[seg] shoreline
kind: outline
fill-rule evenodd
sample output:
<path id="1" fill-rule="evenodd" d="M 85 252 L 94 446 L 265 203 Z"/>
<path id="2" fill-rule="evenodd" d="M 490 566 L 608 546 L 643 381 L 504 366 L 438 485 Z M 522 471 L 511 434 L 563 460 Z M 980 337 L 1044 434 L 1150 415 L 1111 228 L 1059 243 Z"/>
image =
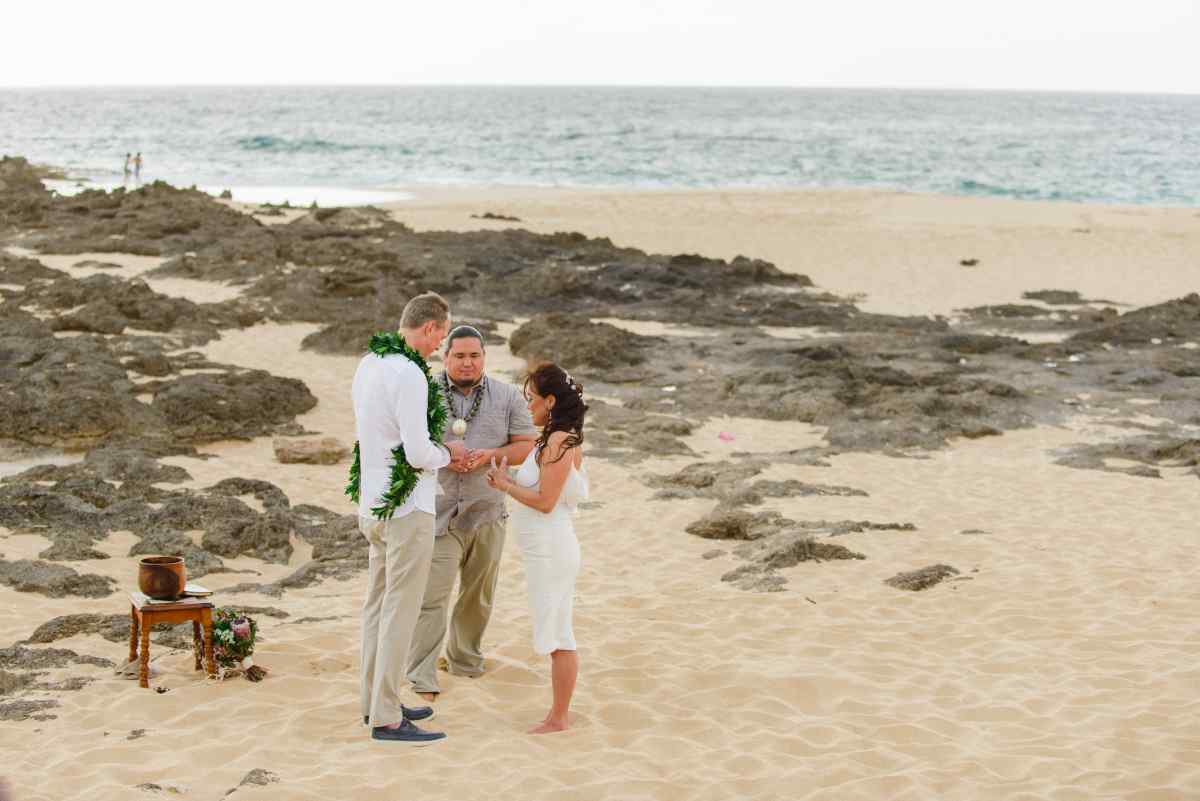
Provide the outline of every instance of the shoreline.
<path id="1" fill-rule="evenodd" d="M 1172 213 L 1194 212 L 1200 218 L 1200 198 L 1193 204 L 1128 203 L 1063 199 L 1023 198 L 1014 196 L 943 192 L 883 186 L 860 186 L 758 185 L 738 184 L 706 186 L 663 186 L 564 184 L 522 184 L 450 182 L 359 184 L 227 184 L 166 181 L 179 188 L 193 186 L 214 196 L 227 189 L 236 192 L 240 190 L 266 196 L 288 191 L 368 196 L 375 197 L 384 207 L 412 201 L 420 204 L 461 200 L 468 196 L 502 199 L 525 199 L 532 196 L 573 195 L 697 195 L 720 194 L 808 197 L 828 194 L 870 197 L 904 197 L 1042 207 L 1046 209 L 1106 210 L 1116 212 L 1154 211 Z M 163 179 L 150 175 L 138 185 L 126 185 L 116 179 L 117 171 L 112 172 L 113 178 L 97 178 L 88 173 L 73 174 L 52 165 L 37 165 L 48 173 L 43 180 L 49 189 L 68 195 L 89 189 L 113 190 L 124 186 L 130 190 Z M 372 200 L 323 204 L 318 200 L 319 205 L 373 206 Z M 248 205 L 278 201 L 242 200 L 235 197 L 236 202 Z M 312 201 L 290 200 L 293 206 L 308 205 Z M 401 196 L 394 201 L 382 200 L 385 195 Z"/>

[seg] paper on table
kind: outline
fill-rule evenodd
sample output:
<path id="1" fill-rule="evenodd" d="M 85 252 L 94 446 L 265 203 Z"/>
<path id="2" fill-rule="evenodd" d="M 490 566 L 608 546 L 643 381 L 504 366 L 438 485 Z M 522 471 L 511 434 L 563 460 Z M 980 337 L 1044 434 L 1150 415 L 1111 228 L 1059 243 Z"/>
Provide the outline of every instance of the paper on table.
<path id="1" fill-rule="evenodd" d="M 165 600 L 153 599 L 140 592 L 134 592 L 130 594 L 137 600 L 139 606 L 145 605 L 166 604 L 177 603 L 179 600 Z"/>

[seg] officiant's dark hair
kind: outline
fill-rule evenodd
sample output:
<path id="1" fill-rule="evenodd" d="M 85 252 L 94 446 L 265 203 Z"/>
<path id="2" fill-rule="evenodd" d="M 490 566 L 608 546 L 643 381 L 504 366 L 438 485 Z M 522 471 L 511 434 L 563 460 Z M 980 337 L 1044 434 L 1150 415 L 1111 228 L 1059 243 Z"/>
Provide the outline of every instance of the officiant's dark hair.
<path id="1" fill-rule="evenodd" d="M 483 334 L 477 329 L 471 325 L 463 324 L 457 326 L 451 330 L 447 336 L 444 347 L 446 353 L 449 353 L 452 345 L 455 340 L 463 338 L 479 338 L 481 351 L 486 352 L 486 343 Z"/>
<path id="2" fill-rule="evenodd" d="M 583 386 L 572 378 L 565 370 L 553 363 L 544 363 L 535 367 L 529 374 L 524 383 L 525 390 L 532 388 L 540 397 L 554 396 L 555 402 L 548 421 L 537 439 L 539 465 L 551 434 L 557 431 L 568 432 L 561 454 L 549 463 L 558 462 L 571 448 L 582 446 L 584 420 L 588 407 L 583 398 Z"/>

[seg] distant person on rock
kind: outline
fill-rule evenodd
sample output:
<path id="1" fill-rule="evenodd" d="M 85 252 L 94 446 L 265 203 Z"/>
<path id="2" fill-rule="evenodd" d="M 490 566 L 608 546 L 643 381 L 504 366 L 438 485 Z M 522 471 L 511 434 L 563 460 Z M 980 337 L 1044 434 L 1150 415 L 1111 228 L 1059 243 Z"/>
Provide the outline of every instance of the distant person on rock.
<path id="1" fill-rule="evenodd" d="M 123 182 L 128 183 L 130 176 L 133 162 L 132 161 L 132 154 L 127 152 L 125 158 L 123 169 Z"/>
<path id="2" fill-rule="evenodd" d="M 140 182 L 140 175 L 142 170 L 143 162 L 142 156 L 139 151 L 134 159 L 134 172 L 135 182 Z"/>

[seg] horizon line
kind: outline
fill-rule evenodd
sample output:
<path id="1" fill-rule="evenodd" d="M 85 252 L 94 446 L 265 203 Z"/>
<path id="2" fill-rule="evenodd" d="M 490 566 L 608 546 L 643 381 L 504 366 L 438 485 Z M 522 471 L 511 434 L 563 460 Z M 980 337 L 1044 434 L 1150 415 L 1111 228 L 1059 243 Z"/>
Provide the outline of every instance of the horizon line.
<path id="1" fill-rule="evenodd" d="M 827 85 L 805 84 L 731 84 L 673 83 L 653 84 L 586 83 L 455 83 L 418 82 L 398 83 L 297 83 L 266 82 L 262 83 L 180 83 L 44 84 L 0 85 L 0 91 L 111 90 L 266 89 L 418 89 L 427 88 L 450 89 L 620 89 L 643 90 L 673 89 L 728 90 L 865 91 L 931 92 L 954 93 L 1007 93 L 1164 96 L 1192 97 L 1200 96 L 1200 90 L 1102 89 L 1002 87 L 979 87 L 944 85 Z"/>

